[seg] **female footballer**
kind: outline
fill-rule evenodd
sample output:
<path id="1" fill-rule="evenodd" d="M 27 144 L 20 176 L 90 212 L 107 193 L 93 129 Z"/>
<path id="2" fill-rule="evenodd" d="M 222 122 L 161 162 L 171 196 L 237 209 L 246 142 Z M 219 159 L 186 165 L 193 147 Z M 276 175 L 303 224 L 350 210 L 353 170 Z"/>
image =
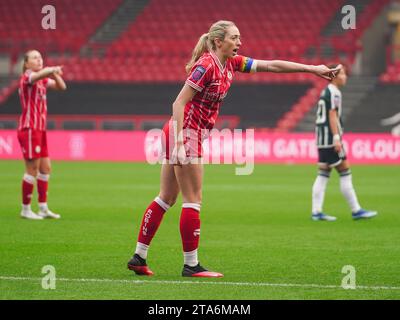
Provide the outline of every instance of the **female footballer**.
<path id="1" fill-rule="evenodd" d="M 39 220 L 46 218 L 60 219 L 60 215 L 49 210 L 47 203 L 47 194 L 50 172 L 51 168 L 47 145 L 46 125 L 47 109 L 47 103 L 46 96 L 47 88 L 58 90 L 66 90 L 66 85 L 62 78 L 62 66 L 47 67 L 43 67 L 43 60 L 41 54 L 36 50 L 29 50 L 24 54 L 23 69 L 23 73 L 20 79 L 19 86 L 19 95 L 22 108 L 22 114 L 19 120 L 18 133 L 18 137 L 25 163 L 25 172 L 22 183 L 22 206 L 21 217 L 26 219 Z M 34 213 L 31 208 L 31 200 L 35 182 L 37 183 L 39 210 L 38 214 Z"/>
<path id="2" fill-rule="evenodd" d="M 162 165 L 161 174 L 160 191 L 158 195 L 145 211 L 140 227 L 138 240 L 134 256 L 128 263 L 128 268 L 141 276 L 154 274 L 147 265 L 146 260 L 149 246 L 162 220 L 164 214 L 175 202 L 180 191 L 183 201 L 180 219 L 180 231 L 183 248 L 184 263 L 182 276 L 191 277 L 223 277 L 221 273 L 209 271 L 200 265 L 198 258 L 198 250 L 200 234 L 200 213 L 202 201 L 202 190 L 203 166 L 200 161 L 202 156 L 201 142 L 207 136 L 203 134 L 205 128 L 211 130 L 215 123 L 221 104 L 229 89 L 235 72 L 309 72 L 329 80 L 333 78 L 340 68 L 330 69 L 324 65 L 316 66 L 276 60 L 272 61 L 258 60 L 238 55 L 241 43 L 239 30 L 233 22 L 227 21 L 218 21 L 212 25 L 208 33 L 202 35 L 193 51 L 192 57 L 186 67 L 188 78 L 173 104 L 173 114 L 171 119 L 165 126 L 163 130 L 166 138 L 163 144 L 166 161 Z"/>
<path id="3" fill-rule="evenodd" d="M 377 212 L 363 209 L 360 205 L 353 185 L 350 165 L 347 159 L 342 140 L 343 131 L 342 110 L 342 94 L 340 89 L 346 85 L 347 79 L 346 69 L 343 65 L 338 74 L 322 92 L 318 103 L 316 123 L 316 142 L 318 150 L 318 174 L 312 188 L 312 213 L 311 218 L 315 221 L 335 221 L 336 217 L 323 213 L 323 207 L 325 192 L 330 176 L 332 168 L 335 168 L 339 175 L 340 179 L 340 189 L 348 204 L 352 212 L 352 217 L 354 220 L 371 218 L 377 215 Z"/>

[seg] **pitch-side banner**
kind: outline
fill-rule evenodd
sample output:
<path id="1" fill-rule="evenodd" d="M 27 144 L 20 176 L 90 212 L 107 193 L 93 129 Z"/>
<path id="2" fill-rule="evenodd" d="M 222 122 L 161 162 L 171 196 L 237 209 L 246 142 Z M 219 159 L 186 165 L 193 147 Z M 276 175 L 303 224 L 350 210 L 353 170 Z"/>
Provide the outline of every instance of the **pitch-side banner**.
<path id="1" fill-rule="evenodd" d="M 211 132 L 210 137 L 203 142 L 203 155 L 206 163 L 238 163 L 254 159 L 254 163 L 316 163 L 317 157 L 314 134 L 310 133 L 268 133 L 236 130 L 232 131 L 223 130 Z M 127 132 L 105 131 L 48 131 L 48 144 L 50 157 L 54 160 L 112 161 L 129 161 L 142 162 L 146 161 L 153 164 L 158 162 L 161 150 L 161 130 L 151 130 L 150 132 L 138 131 Z M 344 144 L 347 155 L 351 163 L 366 164 L 400 164 L 400 137 L 396 137 L 389 134 L 363 134 L 347 133 L 344 140 Z M 0 159 L 22 159 L 22 155 L 18 141 L 16 131 L 0 130 Z"/>

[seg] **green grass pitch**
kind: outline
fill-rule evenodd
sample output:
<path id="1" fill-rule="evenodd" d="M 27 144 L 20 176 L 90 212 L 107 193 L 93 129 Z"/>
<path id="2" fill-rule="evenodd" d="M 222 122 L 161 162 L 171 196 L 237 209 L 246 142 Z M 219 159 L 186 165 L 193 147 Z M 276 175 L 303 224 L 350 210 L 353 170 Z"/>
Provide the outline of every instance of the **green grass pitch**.
<path id="1" fill-rule="evenodd" d="M 179 229 L 180 200 L 167 214 L 150 248 L 148 262 L 156 275 L 149 278 L 138 277 L 125 267 L 134 250 L 140 221 L 144 210 L 150 201 L 157 195 L 160 166 L 134 163 L 54 162 L 49 193 L 49 206 L 63 216 L 61 220 L 31 221 L 20 219 L 20 182 L 23 172 L 23 161 L 0 161 L 0 299 L 258 299 L 400 299 L 400 293 L 400 204 L 400 171 L 398 166 L 352 166 L 353 180 L 362 207 L 379 210 L 379 214 L 374 220 L 352 221 L 348 207 L 340 192 L 337 174 L 333 174 L 326 193 L 325 211 L 338 217 L 336 222 L 313 222 L 310 218 L 311 187 L 315 178 L 316 167 L 312 165 L 257 165 L 251 176 L 235 176 L 234 166 L 222 165 L 207 165 L 205 169 L 200 249 L 199 254 L 201 263 L 212 270 L 223 272 L 225 277 L 221 279 L 188 279 L 180 276 L 183 261 Z M 56 290 L 46 290 L 41 287 L 42 269 L 46 265 L 53 265 L 56 271 Z M 355 266 L 357 289 L 345 290 L 340 286 L 345 275 L 341 272 L 344 265 Z M 33 209 L 38 207 L 34 194 Z"/>

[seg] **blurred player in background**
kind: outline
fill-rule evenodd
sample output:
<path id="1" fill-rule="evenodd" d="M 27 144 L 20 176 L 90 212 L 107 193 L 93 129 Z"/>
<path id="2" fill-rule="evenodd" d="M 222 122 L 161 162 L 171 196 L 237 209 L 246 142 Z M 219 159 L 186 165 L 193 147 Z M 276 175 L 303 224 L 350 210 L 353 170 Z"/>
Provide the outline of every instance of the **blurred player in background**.
<path id="1" fill-rule="evenodd" d="M 166 211 L 175 203 L 179 192 L 182 192 L 183 203 L 180 219 L 180 230 L 183 247 L 184 263 L 182 276 L 193 277 L 222 277 L 221 273 L 211 272 L 201 266 L 198 260 L 198 251 L 200 232 L 200 214 L 202 199 L 203 166 L 200 160 L 202 156 L 201 141 L 207 137 L 201 131 L 205 129 L 211 130 L 215 123 L 221 104 L 229 89 L 235 72 L 308 72 L 330 80 L 339 69 L 331 69 L 323 65 L 314 66 L 276 60 L 272 61 L 258 60 L 238 55 L 238 51 L 241 46 L 240 32 L 233 22 L 227 21 L 218 21 L 212 25 L 208 33 L 202 35 L 193 51 L 192 60 L 186 65 L 186 70 L 189 75 L 181 91 L 173 104 L 173 114 L 171 119 L 164 127 L 165 141 L 163 145 L 167 162 L 162 165 L 161 174 L 160 193 L 145 211 L 140 228 L 135 254 L 128 263 L 128 268 L 141 276 L 154 274 L 147 265 L 146 260 L 150 243 L 156 232 Z"/>
<path id="2" fill-rule="evenodd" d="M 319 172 L 312 189 L 312 219 L 316 221 L 322 220 L 327 221 L 335 221 L 336 217 L 325 214 L 322 209 L 323 205 L 325 192 L 332 168 L 336 169 L 340 177 L 340 188 L 351 209 L 353 219 L 361 219 L 370 218 L 376 216 L 378 212 L 365 210 L 360 207 L 352 182 L 352 177 L 349 164 L 346 158 L 346 154 L 342 143 L 343 127 L 341 116 L 342 112 L 342 97 L 340 89 L 346 84 L 347 79 L 346 68 L 343 66 L 338 74 L 322 92 L 318 104 L 316 123 L 316 140 L 318 149 L 319 161 Z"/>
<path id="3" fill-rule="evenodd" d="M 23 73 L 20 79 L 19 86 L 19 95 L 22 108 L 22 114 L 19 121 L 18 132 L 18 138 L 25 162 L 26 171 L 23 177 L 22 186 L 22 207 L 21 216 L 26 219 L 39 220 L 46 218 L 52 218 L 57 219 L 61 216 L 49 210 L 47 203 L 47 193 L 51 166 L 48 153 L 46 129 L 47 106 L 46 93 L 48 88 L 58 90 L 66 90 L 66 85 L 62 78 L 62 67 L 59 66 L 43 68 L 43 60 L 41 54 L 36 50 L 30 50 L 24 55 L 23 68 Z M 31 200 L 35 183 L 37 183 L 39 210 L 38 214 L 34 213 L 31 208 Z"/>

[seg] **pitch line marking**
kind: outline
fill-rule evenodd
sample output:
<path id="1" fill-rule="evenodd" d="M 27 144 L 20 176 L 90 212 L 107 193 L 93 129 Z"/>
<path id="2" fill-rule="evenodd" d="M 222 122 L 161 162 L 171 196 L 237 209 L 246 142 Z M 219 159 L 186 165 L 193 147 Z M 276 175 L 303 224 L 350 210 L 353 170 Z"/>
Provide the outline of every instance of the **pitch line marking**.
<path id="1" fill-rule="evenodd" d="M 140 284 L 180 284 L 203 285 L 249 286 L 264 287 L 283 287 L 306 288 L 329 289 L 344 289 L 340 286 L 336 285 L 304 284 L 276 283 L 266 283 L 246 282 L 200 281 L 185 281 L 163 280 L 138 280 L 116 279 L 88 279 L 82 278 L 78 279 L 68 278 L 56 278 L 57 281 L 70 282 L 94 282 Z M 400 287 L 392 286 L 372 286 L 358 285 L 355 290 L 400 290 Z M 26 277 L 0 276 L 0 280 L 9 281 L 41 281 L 43 278 Z"/>

